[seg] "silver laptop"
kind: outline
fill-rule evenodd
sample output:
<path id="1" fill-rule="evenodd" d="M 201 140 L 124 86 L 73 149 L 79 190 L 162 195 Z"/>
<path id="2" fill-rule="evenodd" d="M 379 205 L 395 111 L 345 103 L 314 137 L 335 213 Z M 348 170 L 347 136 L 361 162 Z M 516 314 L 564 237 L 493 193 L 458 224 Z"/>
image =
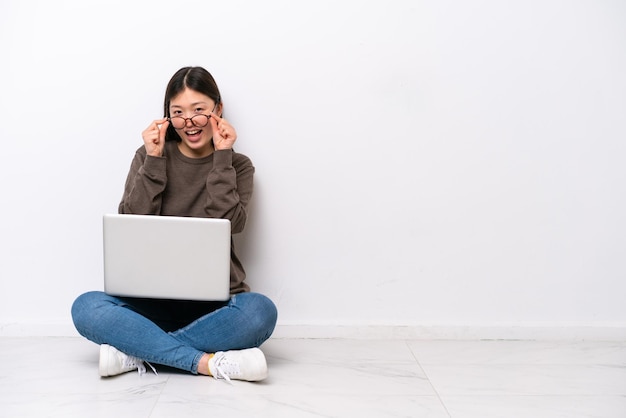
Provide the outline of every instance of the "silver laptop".
<path id="1" fill-rule="evenodd" d="M 209 301 L 228 300 L 230 291 L 230 255 L 231 233 L 230 220 L 201 218 L 162 216 L 106 214 L 103 219 L 104 275 L 104 289 L 107 294 L 118 296 Z"/>

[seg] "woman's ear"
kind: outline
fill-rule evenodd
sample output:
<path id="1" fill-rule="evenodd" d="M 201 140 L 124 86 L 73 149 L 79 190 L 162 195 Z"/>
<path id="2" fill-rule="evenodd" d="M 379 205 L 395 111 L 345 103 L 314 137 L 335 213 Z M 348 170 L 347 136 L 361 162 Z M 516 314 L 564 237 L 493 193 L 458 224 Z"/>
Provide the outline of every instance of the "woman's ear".
<path id="1" fill-rule="evenodd" d="M 216 114 L 220 117 L 222 117 L 223 109 L 223 104 L 220 102 L 217 107 Z"/>

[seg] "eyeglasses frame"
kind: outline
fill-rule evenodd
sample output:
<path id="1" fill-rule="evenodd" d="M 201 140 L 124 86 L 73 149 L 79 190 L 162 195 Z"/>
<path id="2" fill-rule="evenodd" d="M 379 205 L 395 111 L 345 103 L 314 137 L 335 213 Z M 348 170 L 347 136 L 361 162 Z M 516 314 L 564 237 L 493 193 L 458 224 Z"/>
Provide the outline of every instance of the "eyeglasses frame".
<path id="1" fill-rule="evenodd" d="M 176 129 L 182 129 L 187 126 L 187 120 L 191 121 L 192 125 L 196 127 L 201 128 L 207 126 L 209 123 L 212 115 L 203 114 L 199 113 L 199 114 L 194 115 L 191 117 L 187 118 L 180 116 L 169 117 L 168 116 L 167 121 L 171 123 L 175 130 Z M 203 125 L 199 125 L 194 122 L 193 118 L 197 116 L 203 116 L 207 117 L 207 123 Z M 174 118 L 183 119 L 184 123 L 183 127 L 179 128 L 174 128 L 172 120 Z M 219 104 L 219 102 L 217 102 L 214 107 L 211 113 L 214 113 L 216 109 Z"/>

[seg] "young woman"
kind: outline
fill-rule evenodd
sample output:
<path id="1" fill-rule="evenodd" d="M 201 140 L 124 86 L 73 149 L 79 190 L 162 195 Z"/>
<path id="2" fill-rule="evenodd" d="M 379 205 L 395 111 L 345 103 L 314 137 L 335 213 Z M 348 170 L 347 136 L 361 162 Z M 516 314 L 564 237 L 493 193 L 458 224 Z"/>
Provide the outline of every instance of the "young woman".
<path id="1" fill-rule="evenodd" d="M 262 380 L 267 376 L 267 367 L 264 355 L 258 347 L 273 334 L 278 312 L 271 300 L 260 294 L 251 292 L 245 281 L 245 272 L 231 243 L 231 298 L 226 302 L 198 302 L 114 297 L 101 292 L 88 292 L 78 297 L 72 307 L 72 316 L 76 328 L 81 335 L 101 346 L 99 370 L 101 376 L 110 376 L 134 370 L 145 372 L 144 362 L 160 364 L 219 379 Z M 209 72 L 200 67 L 185 67 L 175 73 L 167 86 L 164 103 L 164 118 L 153 121 L 142 134 L 143 144 L 137 151 L 132 162 L 119 208 L 119 213 L 220 218 L 230 219 L 232 234 L 242 232 L 247 216 L 246 208 L 252 194 L 254 167 L 249 158 L 232 150 L 238 135 L 232 125 L 223 117 L 223 104 L 217 85 Z"/>

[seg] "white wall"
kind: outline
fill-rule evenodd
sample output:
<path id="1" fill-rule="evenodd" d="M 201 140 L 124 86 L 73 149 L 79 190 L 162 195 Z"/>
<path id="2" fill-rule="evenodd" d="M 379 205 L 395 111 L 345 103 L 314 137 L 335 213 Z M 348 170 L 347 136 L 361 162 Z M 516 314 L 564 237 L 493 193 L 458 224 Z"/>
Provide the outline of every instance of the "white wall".
<path id="1" fill-rule="evenodd" d="M 621 1 L 286 1 L 44 1 L 4 0 L 0 5 L 0 119 L 2 202 L 0 209 L 0 334 L 72 334 L 69 307 L 79 292 L 102 288 L 101 214 L 116 211 L 132 155 L 141 142 L 140 132 L 161 114 L 165 84 L 181 66 L 202 65 L 214 74 L 223 93 L 228 117 L 239 131 L 238 150 L 250 156 L 258 169 L 248 230 L 238 239 L 253 289 L 268 294 L 279 306 L 281 326 L 353 326 L 437 327 L 592 326 L 626 330 L 626 219 L 626 123 L 626 4 Z"/>

